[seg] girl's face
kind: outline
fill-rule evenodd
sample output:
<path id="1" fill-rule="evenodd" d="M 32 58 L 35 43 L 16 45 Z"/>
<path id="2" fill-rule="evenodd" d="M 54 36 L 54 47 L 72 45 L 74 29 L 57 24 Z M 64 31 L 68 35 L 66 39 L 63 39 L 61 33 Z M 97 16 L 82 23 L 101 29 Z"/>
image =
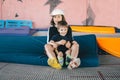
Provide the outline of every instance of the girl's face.
<path id="1" fill-rule="evenodd" d="M 62 15 L 57 15 L 53 16 L 54 23 L 57 25 L 58 22 L 61 21 L 62 21 Z"/>

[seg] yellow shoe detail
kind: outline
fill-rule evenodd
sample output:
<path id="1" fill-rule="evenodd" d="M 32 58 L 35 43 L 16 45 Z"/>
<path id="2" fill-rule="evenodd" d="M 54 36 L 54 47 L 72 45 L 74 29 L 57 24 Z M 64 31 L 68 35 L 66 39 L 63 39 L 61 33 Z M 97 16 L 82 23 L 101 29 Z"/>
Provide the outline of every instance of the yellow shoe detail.
<path id="1" fill-rule="evenodd" d="M 60 64 L 58 62 L 56 58 L 49 58 L 48 61 L 48 65 L 56 69 L 61 69 L 62 68 Z"/>

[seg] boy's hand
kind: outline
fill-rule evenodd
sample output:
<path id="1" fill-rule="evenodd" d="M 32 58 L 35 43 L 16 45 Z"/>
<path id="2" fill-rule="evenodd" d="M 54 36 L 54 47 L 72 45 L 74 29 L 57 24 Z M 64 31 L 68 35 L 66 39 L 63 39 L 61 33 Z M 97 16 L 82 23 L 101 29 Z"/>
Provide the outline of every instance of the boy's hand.
<path id="1" fill-rule="evenodd" d="M 65 46 L 67 47 L 65 48 L 70 48 L 71 46 L 71 45 L 70 41 L 68 41 Z"/>
<path id="2" fill-rule="evenodd" d="M 61 40 L 58 42 L 56 42 L 60 45 L 65 45 L 66 41 L 67 40 Z"/>

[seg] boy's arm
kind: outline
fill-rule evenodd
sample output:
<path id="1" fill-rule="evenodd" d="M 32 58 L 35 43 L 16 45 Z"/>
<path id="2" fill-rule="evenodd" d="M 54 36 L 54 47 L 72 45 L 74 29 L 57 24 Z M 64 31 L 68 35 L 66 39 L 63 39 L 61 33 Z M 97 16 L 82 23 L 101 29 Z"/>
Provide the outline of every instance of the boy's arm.
<path id="1" fill-rule="evenodd" d="M 62 40 L 55 42 L 59 45 L 65 45 L 66 44 L 66 40 L 63 40 L 62 38 Z"/>

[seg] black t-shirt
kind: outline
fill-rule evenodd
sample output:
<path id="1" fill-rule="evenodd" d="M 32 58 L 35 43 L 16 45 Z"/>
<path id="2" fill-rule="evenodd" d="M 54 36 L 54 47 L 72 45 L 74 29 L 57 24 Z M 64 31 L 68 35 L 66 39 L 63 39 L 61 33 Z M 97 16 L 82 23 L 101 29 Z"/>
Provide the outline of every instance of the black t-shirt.
<path id="1" fill-rule="evenodd" d="M 57 41 L 64 40 L 72 42 L 72 37 L 69 35 L 62 36 L 59 34 L 57 34 L 55 35 L 50 39 L 56 42 Z"/>
<path id="2" fill-rule="evenodd" d="M 59 33 L 56 27 L 54 25 L 52 28 L 51 26 L 48 30 L 47 42 L 49 42 L 54 35 L 59 34 Z M 70 27 L 68 27 L 68 34 L 67 32 L 66 36 L 70 36 L 73 40 L 72 35 L 72 31 Z"/>
<path id="3" fill-rule="evenodd" d="M 62 36 L 59 34 L 57 34 L 55 35 L 50 39 L 56 42 L 62 40 L 70 41 L 71 44 L 72 40 L 72 37 L 69 35 Z M 57 51 L 62 51 L 63 53 L 67 50 L 69 49 L 65 47 L 67 46 L 63 45 L 59 45 L 57 49 L 59 50 Z"/>

